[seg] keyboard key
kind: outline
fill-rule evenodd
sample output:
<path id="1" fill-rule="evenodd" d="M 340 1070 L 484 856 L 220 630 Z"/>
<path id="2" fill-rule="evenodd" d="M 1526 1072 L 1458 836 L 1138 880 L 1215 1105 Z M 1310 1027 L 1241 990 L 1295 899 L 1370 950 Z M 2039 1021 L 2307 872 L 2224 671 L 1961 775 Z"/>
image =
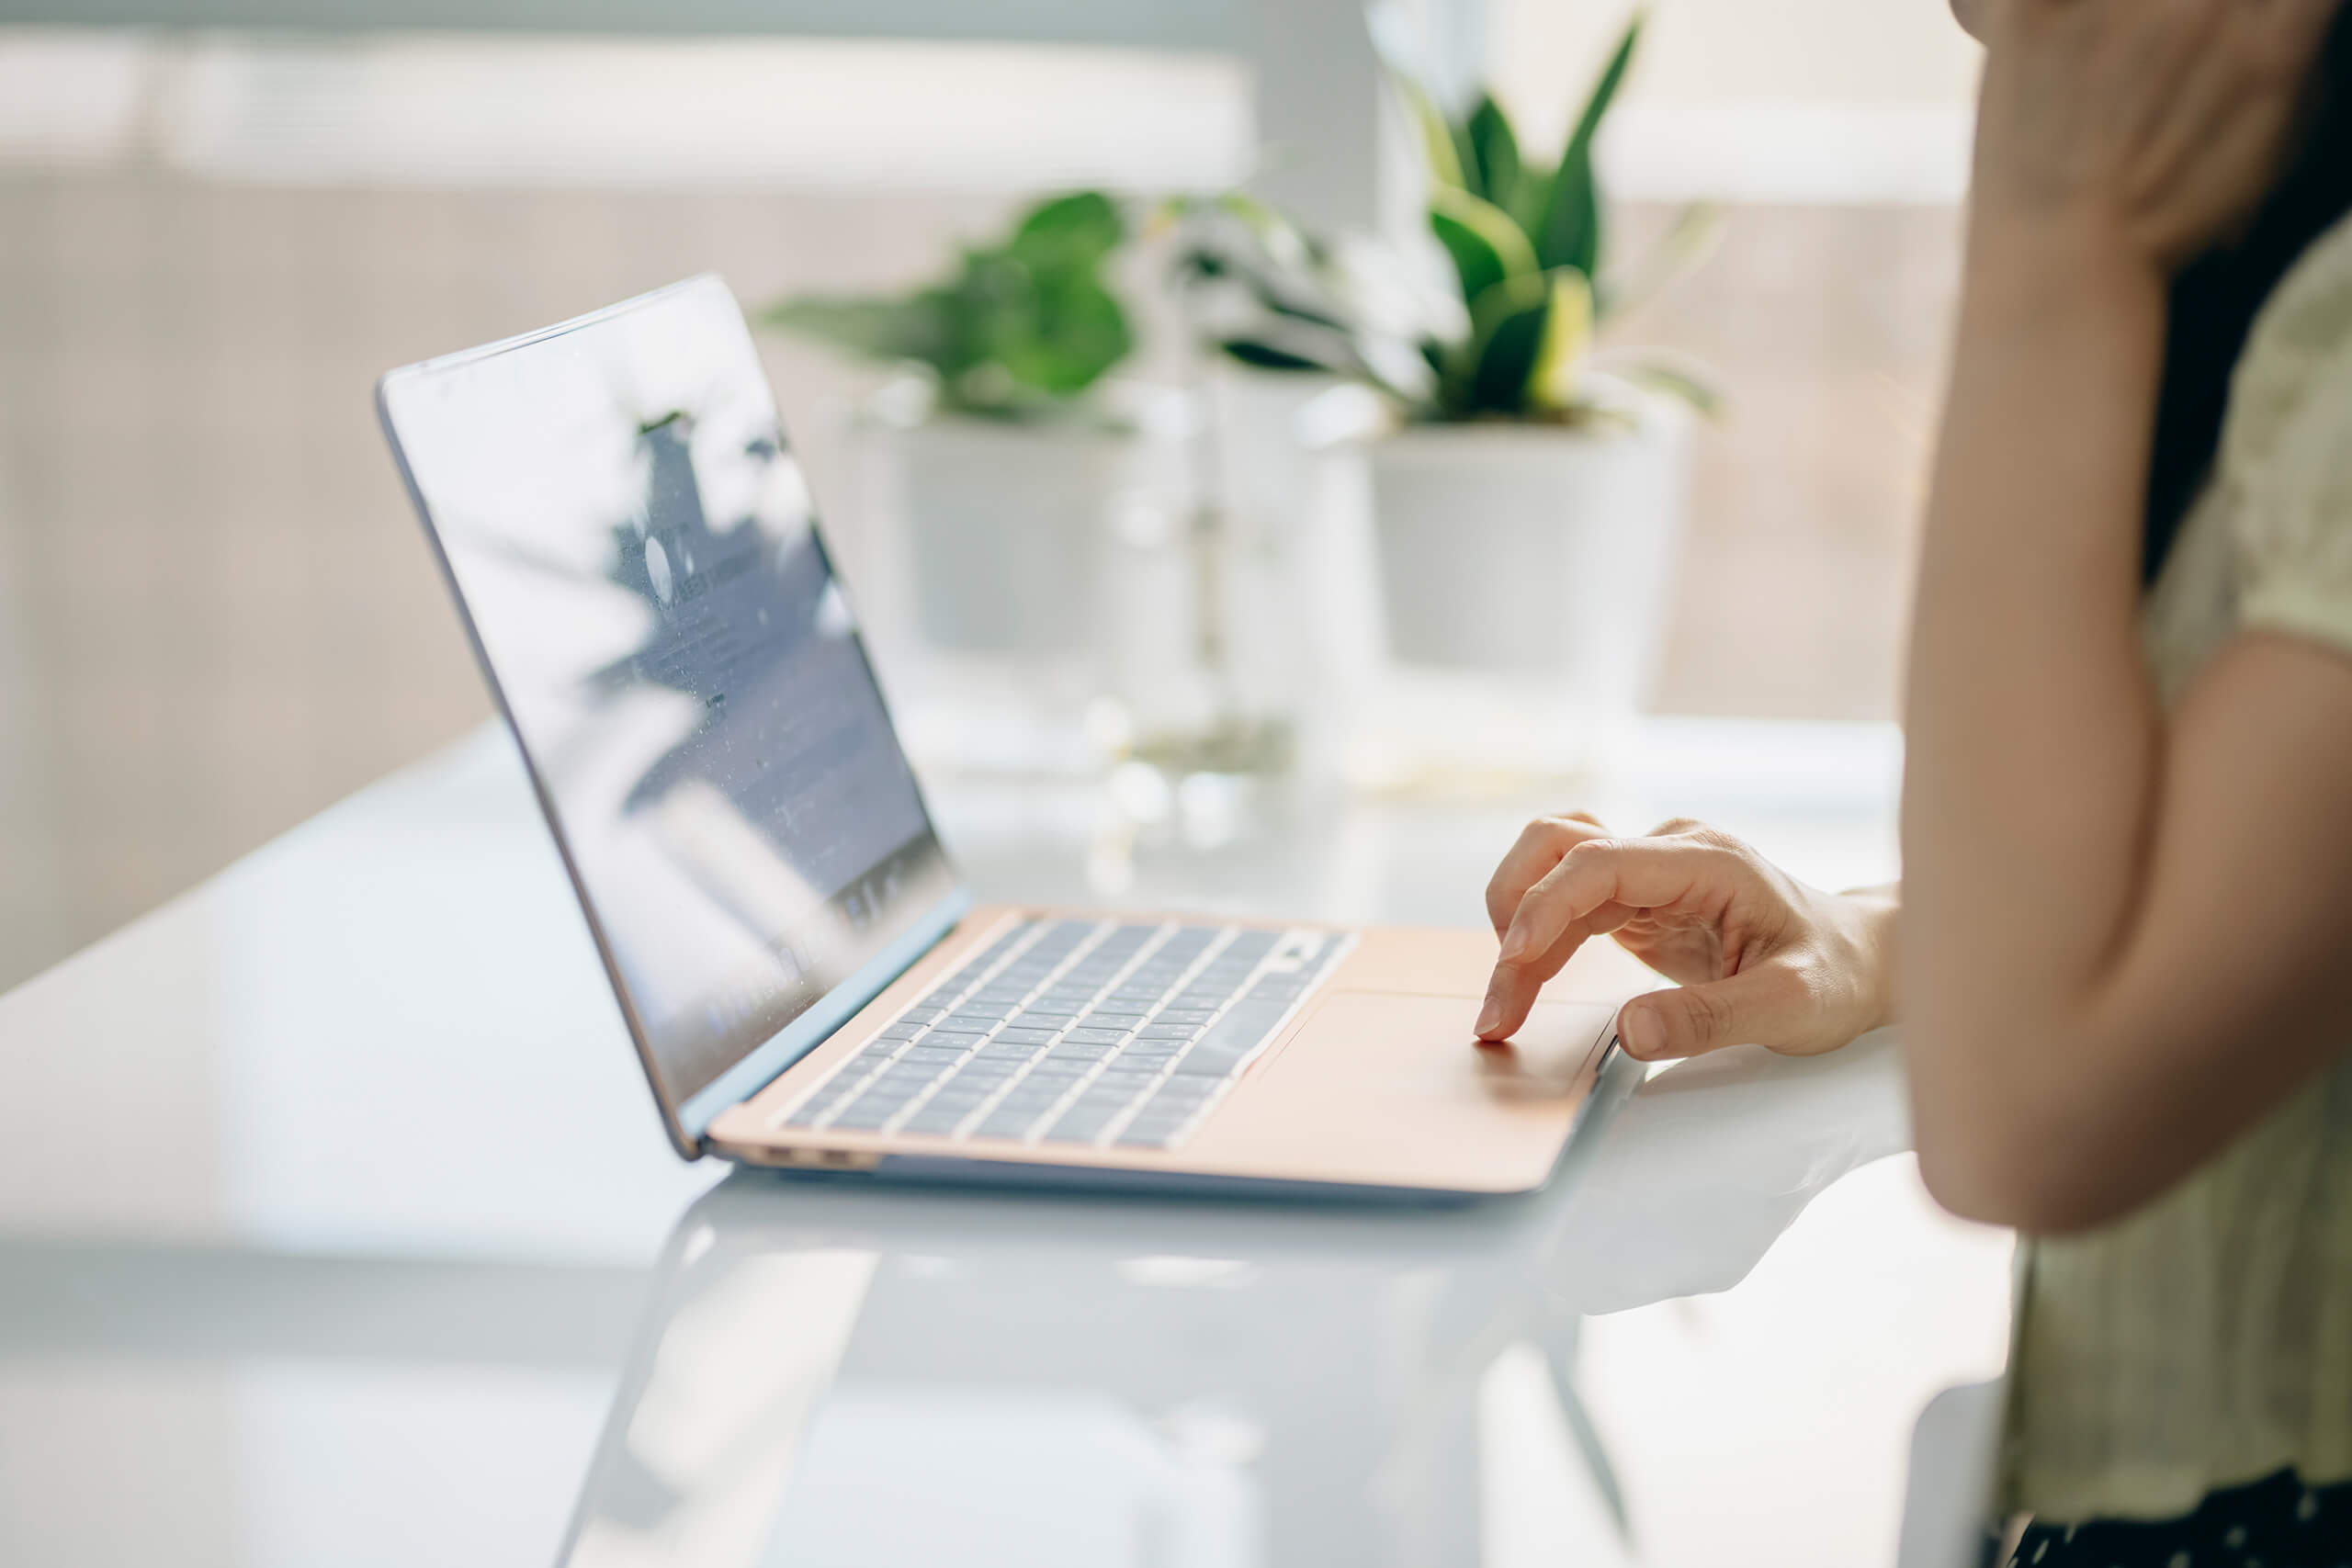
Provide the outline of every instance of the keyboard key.
<path id="1" fill-rule="evenodd" d="M 953 1081 L 981 1081 L 995 1084 L 1008 1080 L 1018 1073 L 1024 1058 L 1017 1057 L 993 1057 L 983 1052 L 981 1055 L 965 1063 Z"/>
<path id="2" fill-rule="evenodd" d="M 1177 1073 L 1190 1075 L 1212 1074 L 1222 1076 L 1236 1069 L 1263 1044 L 1269 1032 L 1289 1009 L 1286 1003 L 1245 999 L 1232 1007 L 1176 1066 Z"/>
<path id="3" fill-rule="evenodd" d="M 814 1126 L 842 1103 L 847 1096 L 828 1092 L 822 1092 L 803 1102 L 785 1119 L 783 1125 L 803 1127 Z"/>
<path id="4" fill-rule="evenodd" d="M 1007 1027 L 993 1037 L 995 1043 L 1030 1046 L 1046 1044 L 1054 1039 L 1056 1032 L 1052 1029 L 1034 1027 Z"/>
<path id="5" fill-rule="evenodd" d="M 872 1103 L 863 1099 L 835 1119 L 831 1125 L 846 1130 L 864 1131 L 879 1131 L 904 1108 L 900 1103 Z"/>
<path id="6" fill-rule="evenodd" d="M 882 1031 L 875 1037 L 877 1042 L 888 1042 L 891 1043 L 910 1041 L 922 1032 L 924 1024 L 917 1021 L 901 1021 Z"/>
<path id="7" fill-rule="evenodd" d="M 1071 1029 L 1063 1034 L 1057 1051 L 1075 1045 L 1115 1046 L 1127 1038 L 1127 1032 L 1122 1030 L 1080 1027 Z"/>
<path id="8" fill-rule="evenodd" d="M 1083 1047 L 1078 1055 L 1063 1055 L 1061 1052 L 1070 1048 L 1063 1047 L 1035 1064 L 1030 1070 L 1030 1077 L 1074 1078 L 1084 1076 L 1091 1071 L 1097 1057 L 1083 1054 Z"/>
<path id="9" fill-rule="evenodd" d="M 1153 1021 L 1159 1024 L 1206 1024 L 1211 1021 L 1214 1015 L 1210 1010 L 1201 1009 L 1172 1008 L 1161 1011 Z"/>
<path id="10" fill-rule="evenodd" d="M 1041 1118 L 1038 1112 L 1001 1107 L 983 1120 L 970 1135 L 982 1138 L 1022 1139 Z"/>
<path id="11" fill-rule="evenodd" d="M 1074 1111 L 1066 1115 L 1043 1135 L 1043 1141 L 1049 1144 L 1092 1144 L 1098 1141 L 1114 1118 L 1106 1114 L 1083 1114 Z"/>
<path id="12" fill-rule="evenodd" d="M 963 1050 L 951 1046 L 934 1046 L 920 1044 L 909 1050 L 893 1066 L 893 1072 L 902 1070 L 911 1065 L 935 1066 L 951 1065 L 962 1059 L 966 1054 Z"/>

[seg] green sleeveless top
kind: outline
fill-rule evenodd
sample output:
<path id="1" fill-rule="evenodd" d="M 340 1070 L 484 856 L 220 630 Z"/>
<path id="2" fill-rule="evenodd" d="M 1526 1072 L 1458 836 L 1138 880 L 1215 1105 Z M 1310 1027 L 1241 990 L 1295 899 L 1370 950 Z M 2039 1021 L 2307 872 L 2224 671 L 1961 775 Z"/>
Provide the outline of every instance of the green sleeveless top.
<path id="1" fill-rule="evenodd" d="M 2116 1224 L 2084 1235 L 2022 1245 L 2005 1466 L 2007 1505 L 2052 1520 L 2169 1517 L 2192 1509 L 2204 1493 L 2293 1465 L 2310 1484 L 2352 1479 L 2352 1052 L 2172 1191 Z M 2235 375 L 2213 479 L 2186 522 L 2147 604 L 2143 639 L 2166 705 L 2177 702 L 2203 665 L 2242 629 L 2263 629 L 2305 637 L 2352 657 L 2352 220 L 2346 220 L 2307 252 L 2262 311 Z"/>

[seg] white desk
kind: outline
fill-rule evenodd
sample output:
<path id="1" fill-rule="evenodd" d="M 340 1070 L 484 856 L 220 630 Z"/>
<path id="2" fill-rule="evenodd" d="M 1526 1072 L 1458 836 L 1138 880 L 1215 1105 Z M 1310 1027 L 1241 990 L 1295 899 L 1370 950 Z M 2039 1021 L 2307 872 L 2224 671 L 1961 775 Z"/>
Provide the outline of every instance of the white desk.
<path id="1" fill-rule="evenodd" d="M 1925 1200 L 1907 1156 L 1896 1055 L 1884 1041 L 1804 1064 L 1739 1051 L 1640 1084 L 1536 1200 L 1452 1213 L 1351 1213 L 819 1189 L 678 1163 L 664 1146 L 598 967 L 503 738 L 492 733 L 363 793 L 0 1001 L 0 1562 L 486 1564 L 552 1561 L 576 1509 L 589 1521 L 582 1564 L 686 1540 L 696 1562 L 1870 1564 L 1892 1562 L 1911 1421 L 1935 1390 L 1997 1371 L 2006 1330 L 2007 1237 L 1945 1219 Z M 1273 806 L 1224 838 L 1214 811 L 1138 840 L 1092 793 L 964 784 L 934 791 L 944 832 L 986 896 L 1469 925 L 1494 855 L 1538 804 Z M 1893 753 L 1879 732 L 1683 723 L 1656 725 L 1629 780 L 1600 803 L 1626 824 L 1684 809 L 1744 832 L 1812 881 L 1860 883 L 1891 874 Z M 616 1388 L 623 1419 L 589 1480 Z"/>

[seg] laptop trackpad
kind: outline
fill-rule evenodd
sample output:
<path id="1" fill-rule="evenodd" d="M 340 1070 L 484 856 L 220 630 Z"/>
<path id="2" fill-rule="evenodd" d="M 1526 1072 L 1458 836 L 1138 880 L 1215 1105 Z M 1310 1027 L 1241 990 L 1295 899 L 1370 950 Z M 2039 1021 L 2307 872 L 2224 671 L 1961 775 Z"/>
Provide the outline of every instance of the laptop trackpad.
<path id="1" fill-rule="evenodd" d="M 1304 1179 L 1325 1173 L 1351 1179 L 1496 1190 L 1540 1186 L 1593 1082 L 1600 1036 L 1614 1010 L 1585 1002 L 1539 1002 L 1528 1024 L 1510 1046 L 1480 1047 L 1471 1032 L 1477 998 L 1341 990 L 1324 997 L 1292 1037 L 1244 1080 L 1204 1127 L 1194 1146 L 1203 1154 L 1229 1152 Z"/>
<path id="2" fill-rule="evenodd" d="M 1477 1002 L 1460 998 L 1341 991 L 1328 996 L 1312 1010 L 1303 1029 L 1269 1066 L 1269 1075 L 1303 1071 L 1372 1085 L 1451 1100 L 1527 1101 L 1580 1097 L 1597 1037 L 1612 1016 L 1612 1009 L 1587 1002 L 1539 1001 L 1511 1043 L 1482 1047 L 1471 1032 Z"/>

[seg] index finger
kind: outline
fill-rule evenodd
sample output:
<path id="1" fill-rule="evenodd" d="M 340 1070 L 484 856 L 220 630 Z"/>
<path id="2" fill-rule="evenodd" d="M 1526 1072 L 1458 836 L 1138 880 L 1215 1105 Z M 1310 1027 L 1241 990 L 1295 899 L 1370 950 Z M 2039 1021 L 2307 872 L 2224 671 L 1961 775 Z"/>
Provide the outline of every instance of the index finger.
<path id="1" fill-rule="evenodd" d="M 1521 962 L 1549 948 L 1577 922 L 1611 903 L 1635 909 L 1670 908 L 1695 901 L 1721 904 L 1740 876 L 1752 874 L 1736 852 L 1701 840 L 1679 838 L 1614 840 L 1596 838 L 1577 844 L 1521 898 L 1500 946 L 1502 962 Z"/>
<path id="2" fill-rule="evenodd" d="M 1597 818 L 1582 811 L 1538 818 L 1529 823 L 1500 863 L 1486 891 L 1486 907 L 1498 938 L 1505 933 L 1527 892 L 1554 870 L 1576 844 L 1606 836 L 1606 830 Z"/>

